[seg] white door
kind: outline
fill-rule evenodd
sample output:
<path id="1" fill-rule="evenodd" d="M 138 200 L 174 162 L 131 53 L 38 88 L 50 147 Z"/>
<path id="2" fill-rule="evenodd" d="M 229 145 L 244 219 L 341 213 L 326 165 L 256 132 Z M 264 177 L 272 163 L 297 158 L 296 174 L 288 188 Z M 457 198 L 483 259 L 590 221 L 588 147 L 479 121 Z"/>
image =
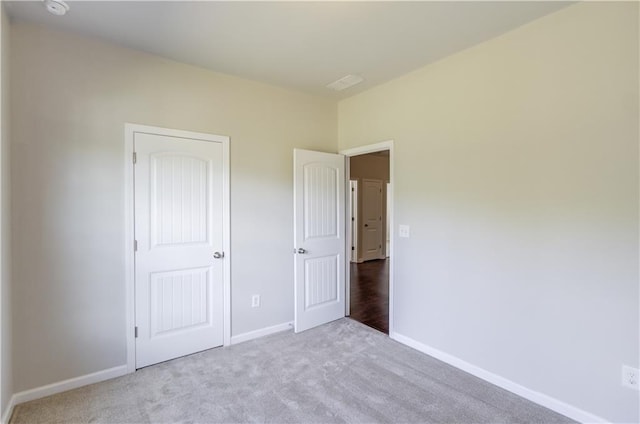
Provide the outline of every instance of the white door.
<path id="1" fill-rule="evenodd" d="M 345 199 L 344 156 L 341 155 L 294 149 L 294 240 L 295 268 L 294 272 L 295 302 L 295 331 L 299 332 L 344 317 L 345 313 Z"/>
<path id="2" fill-rule="evenodd" d="M 382 222 L 383 206 L 382 181 L 378 180 L 362 179 L 362 223 L 361 230 L 362 250 L 363 260 L 382 259 L 383 221 Z"/>
<path id="3" fill-rule="evenodd" d="M 133 137 L 136 160 L 134 175 L 135 233 L 137 248 L 135 255 L 135 281 L 136 369 L 145 366 L 222 345 L 223 341 L 224 292 L 223 279 L 223 249 L 224 168 L 222 143 L 136 132 Z"/>

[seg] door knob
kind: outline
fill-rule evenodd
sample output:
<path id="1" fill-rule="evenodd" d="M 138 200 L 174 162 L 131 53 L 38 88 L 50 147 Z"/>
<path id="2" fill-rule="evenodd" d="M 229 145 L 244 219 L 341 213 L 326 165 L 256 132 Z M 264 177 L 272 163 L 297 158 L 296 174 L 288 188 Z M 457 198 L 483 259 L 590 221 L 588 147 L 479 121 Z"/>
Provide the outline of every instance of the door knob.
<path id="1" fill-rule="evenodd" d="M 307 252 L 306 250 L 302 248 L 298 248 L 296 251 L 297 254 L 306 254 Z"/>
<path id="2" fill-rule="evenodd" d="M 368 227 L 368 224 L 365 224 L 364 227 Z"/>
<path id="3" fill-rule="evenodd" d="M 214 252 L 213 257 L 217 259 L 220 259 L 224 257 L 224 253 L 222 252 Z"/>

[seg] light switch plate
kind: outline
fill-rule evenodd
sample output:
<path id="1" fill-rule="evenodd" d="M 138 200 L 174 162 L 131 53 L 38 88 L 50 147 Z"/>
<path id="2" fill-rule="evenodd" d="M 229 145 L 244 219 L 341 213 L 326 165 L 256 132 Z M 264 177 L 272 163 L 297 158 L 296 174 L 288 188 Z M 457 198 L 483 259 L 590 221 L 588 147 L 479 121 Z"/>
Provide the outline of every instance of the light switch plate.
<path id="1" fill-rule="evenodd" d="M 409 225 L 399 225 L 399 237 L 408 238 L 410 237 L 410 229 Z"/>

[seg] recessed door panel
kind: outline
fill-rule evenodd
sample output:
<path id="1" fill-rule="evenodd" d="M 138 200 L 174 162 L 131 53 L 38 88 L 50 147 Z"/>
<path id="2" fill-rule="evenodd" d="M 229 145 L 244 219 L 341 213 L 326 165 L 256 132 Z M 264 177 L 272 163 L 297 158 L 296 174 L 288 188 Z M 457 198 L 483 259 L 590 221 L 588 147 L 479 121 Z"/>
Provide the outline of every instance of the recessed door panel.
<path id="1" fill-rule="evenodd" d="M 305 286 L 304 290 L 305 298 L 305 310 L 325 305 L 332 302 L 339 302 L 339 258 L 338 254 L 329 256 L 305 260 Z"/>
<path id="2" fill-rule="evenodd" d="M 321 163 L 312 163 L 304 166 L 304 216 L 305 240 L 324 238 L 336 238 L 339 219 L 338 214 L 338 203 L 337 194 L 339 190 L 338 183 L 338 169 Z"/>
<path id="3" fill-rule="evenodd" d="M 200 158 L 174 153 L 158 153 L 150 156 L 150 184 L 151 206 L 150 210 L 152 246 L 171 245 L 189 243 L 206 243 L 208 239 L 208 224 L 209 162 Z"/>
<path id="4" fill-rule="evenodd" d="M 212 288 L 211 273 L 209 268 L 197 268 L 193 269 L 152 273 L 150 283 L 151 329 L 150 338 L 166 336 L 187 329 L 209 325 L 211 321 L 211 314 L 209 298 L 209 293 Z"/>

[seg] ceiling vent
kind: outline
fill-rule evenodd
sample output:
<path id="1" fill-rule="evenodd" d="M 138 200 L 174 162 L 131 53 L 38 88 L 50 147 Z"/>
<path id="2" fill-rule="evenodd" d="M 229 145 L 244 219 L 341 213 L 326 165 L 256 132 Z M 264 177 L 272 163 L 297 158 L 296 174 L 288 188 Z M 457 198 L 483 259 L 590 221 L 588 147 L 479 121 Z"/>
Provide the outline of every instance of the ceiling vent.
<path id="1" fill-rule="evenodd" d="M 69 10 L 68 4 L 61 0 L 44 0 L 44 3 L 47 10 L 52 14 L 59 16 L 65 15 Z"/>
<path id="2" fill-rule="evenodd" d="M 342 78 L 341 78 L 336 81 L 329 84 L 325 87 L 332 89 L 336 91 L 340 91 L 360 83 L 365 79 L 358 75 L 348 75 Z"/>

